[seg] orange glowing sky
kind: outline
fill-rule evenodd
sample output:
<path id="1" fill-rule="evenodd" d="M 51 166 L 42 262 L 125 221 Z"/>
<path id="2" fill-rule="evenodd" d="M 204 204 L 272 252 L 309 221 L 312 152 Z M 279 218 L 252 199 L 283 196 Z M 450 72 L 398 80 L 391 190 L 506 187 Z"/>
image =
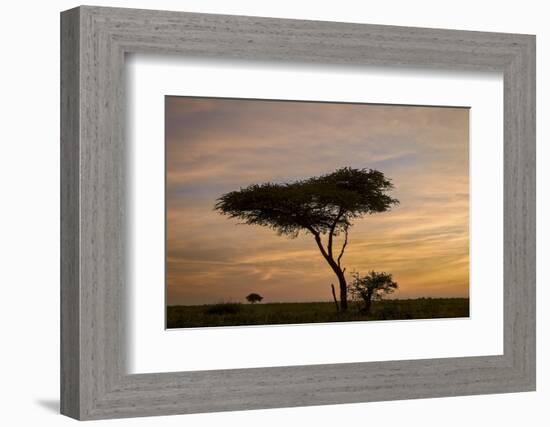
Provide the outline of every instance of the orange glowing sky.
<path id="1" fill-rule="evenodd" d="M 395 187 L 391 194 L 401 202 L 389 212 L 371 215 L 355 221 L 350 231 L 349 242 L 343 261 L 348 273 L 354 271 L 365 273 L 371 270 L 391 272 L 399 285 L 395 298 L 450 296 L 468 297 L 469 291 L 469 108 L 430 107 L 166 97 L 166 165 L 167 172 L 166 203 L 167 211 L 166 280 L 168 305 L 180 304 L 185 305 L 240 301 L 251 292 L 260 293 L 266 302 L 331 300 L 330 283 L 337 283 L 333 273 L 321 256 L 311 235 L 303 233 L 296 239 L 278 236 L 274 231 L 258 226 L 240 225 L 213 210 L 215 201 L 222 194 L 254 183 L 291 181 L 331 172 L 342 166 L 378 169 L 391 179 Z"/>

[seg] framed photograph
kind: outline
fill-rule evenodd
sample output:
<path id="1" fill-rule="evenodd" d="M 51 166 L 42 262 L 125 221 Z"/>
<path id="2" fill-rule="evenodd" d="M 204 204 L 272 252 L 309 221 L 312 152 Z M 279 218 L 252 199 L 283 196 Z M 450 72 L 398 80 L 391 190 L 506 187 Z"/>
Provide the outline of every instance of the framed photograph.
<path id="1" fill-rule="evenodd" d="M 477 32 L 82 6 L 61 13 L 61 249 L 61 412 L 80 420 L 360 402 L 535 390 L 535 36 Z"/>
<path id="2" fill-rule="evenodd" d="M 214 98 L 170 97 L 166 97 L 166 286 L 167 328 L 175 328 L 469 317 L 469 193 L 468 164 L 469 108 L 459 108 Z M 388 301 L 389 295 L 402 297 Z"/>

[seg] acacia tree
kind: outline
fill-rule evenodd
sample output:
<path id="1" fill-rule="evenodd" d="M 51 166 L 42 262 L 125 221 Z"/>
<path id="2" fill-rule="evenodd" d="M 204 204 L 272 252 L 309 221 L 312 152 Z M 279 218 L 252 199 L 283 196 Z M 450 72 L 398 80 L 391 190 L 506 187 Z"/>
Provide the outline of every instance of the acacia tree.
<path id="1" fill-rule="evenodd" d="M 362 311 L 367 314 L 370 314 L 372 300 L 381 300 L 386 295 L 394 292 L 398 288 L 398 284 L 393 279 L 392 275 L 388 273 L 371 271 L 371 272 L 364 276 L 362 276 L 358 273 L 352 273 L 353 280 L 350 286 L 350 290 L 354 298 L 363 300 L 364 304 Z"/>
<path id="2" fill-rule="evenodd" d="M 288 183 L 272 183 L 256 184 L 227 193 L 218 198 L 215 209 L 231 218 L 241 219 L 245 224 L 266 226 L 274 230 L 280 235 L 286 235 L 294 239 L 301 231 L 312 235 L 322 255 L 338 279 L 340 294 L 340 309 L 345 312 L 348 306 L 347 301 L 347 286 L 342 259 L 348 243 L 348 233 L 353 221 L 366 215 L 386 211 L 399 202 L 386 193 L 394 187 L 381 171 L 370 169 L 357 169 L 345 167 L 328 174 Z M 335 250 L 335 237 L 343 235 L 339 250 Z"/>
<path id="3" fill-rule="evenodd" d="M 264 298 L 260 295 L 256 293 L 252 293 L 247 296 L 246 295 L 246 300 L 251 303 L 253 304 L 257 302 L 261 302 L 263 299 Z"/>

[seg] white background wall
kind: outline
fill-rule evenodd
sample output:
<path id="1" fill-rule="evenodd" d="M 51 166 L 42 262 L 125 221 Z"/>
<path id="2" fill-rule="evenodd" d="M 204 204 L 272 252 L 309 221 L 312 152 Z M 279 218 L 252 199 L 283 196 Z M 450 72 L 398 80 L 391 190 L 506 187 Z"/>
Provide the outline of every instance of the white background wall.
<path id="1" fill-rule="evenodd" d="M 9 426 L 27 425 L 64 426 L 74 422 L 58 414 L 59 303 L 59 11 L 76 6 L 77 2 L 60 0 L 45 2 L 3 2 L 1 23 L 2 61 L 0 68 L 0 190 L 3 203 L 0 208 L 0 324 L 2 329 L 0 359 L 3 371 L 0 377 L 0 423 Z M 463 426 L 485 424 L 501 426 L 550 426 L 550 371 L 547 363 L 550 341 L 548 330 L 550 293 L 544 286 L 549 280 L 549 270 L 544 264 L 550 255 L 548 218 L 550 168 L 542 166 L 550 161 L 548 144 L 549 126 L 544 121 L 550 114 L 548 79 L 550 72 L 550 29 L 545 2 L 532 0 L 514 1 L 477 1 L 444 2 L 440 0 L 363 1 L 279 0 L 268 1 L 248 0 L 116 1 L 94 1 L 98 5 L 160 9 L 368 23 L 527 33 L 537 34 L 538 76 L 538 317 L 538 392 L 526 393 L 359 404 L 108 421 L 108 425 L 133 426 L 164 426 L 185 424 L 189 426 L 247 426 L 312 425 L 319 426 L 350 425 Z"/>

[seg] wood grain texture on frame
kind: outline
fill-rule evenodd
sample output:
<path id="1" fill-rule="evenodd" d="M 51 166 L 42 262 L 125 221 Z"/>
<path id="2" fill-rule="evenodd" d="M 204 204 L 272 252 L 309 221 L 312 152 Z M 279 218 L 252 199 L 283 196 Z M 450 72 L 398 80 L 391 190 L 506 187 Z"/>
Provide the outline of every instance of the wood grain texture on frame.
<path id="1" fill-rule="evenodd" d="M 284 407 L 535 390 L 535 36 L 523 35 L 218 15 L 83 6 L 61 14 L 61 412 L 79 420 Z M 126 345 L 125 305 L 127 272 L 126 174 L 124 57 L 128 53 L 176 54 L 190 57 L 250 59 L 318 64 L 411 66 L 455 70 L 482 70 L 503 72 L 504 85 L 504 355 L 492 356 L 377 362 L 129 375 L 125 369 Z"/>

